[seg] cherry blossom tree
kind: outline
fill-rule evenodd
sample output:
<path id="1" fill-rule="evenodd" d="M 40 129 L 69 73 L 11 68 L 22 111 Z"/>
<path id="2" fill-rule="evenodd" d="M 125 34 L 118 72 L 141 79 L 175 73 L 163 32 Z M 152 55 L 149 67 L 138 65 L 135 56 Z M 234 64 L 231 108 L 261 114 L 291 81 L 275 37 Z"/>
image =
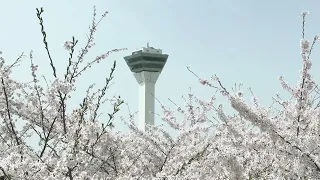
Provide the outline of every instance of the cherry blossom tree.
<path id="1" fill-rule="evenodd" d="M 310 55 L 319 36 L 315 36 L 311 43 L 304 38 L 304 26 L 307 13 L 302 13 L 303 27 L 301 46 L 302 69 L 301 78 L 297 85 L 291 86 L 285 82 L 283 77 L 279 78 L 284 89 L 292 96 L 286 101 L 278 94 L 273 98 L 274 104 L 268 108 L 261 105 L 253 92 L 249 90 L 253 97 L 253 102 L 249 103 L 244 100 L 244 93 L 241 89 L 241 84 L 230 91 L 225 87 L 220 79 L 215 75 L 209 80 L 201 78 L 188 67 L 189 71 L 199 79 L 200 84 L 212 88 L 217 92 L 208 100 L 199 99 L 192 91 L 184 98 L 186 104 L 181 107 L 171 100 L 176 110 L 171 109 L 160 102 L 162 110 L 161 119 L 179 134 L 175 137 L 162 125 L 149 127 L 147 132 L 139 130 L 135 124 L 135 113 L 128 112 L 129 116 L 120 118 L 131 130 L 127 133 L 114 131 L 112 123 L 120 107 L 125 102 L 118 97 L 105 97 L 114 73 L 116 64 L 112 67 L 103 87 L 94 92 L 94 85 L 89 85 L 85 96 L 77 108 L 71 109 L 68 105 L 72 92 L 76 90 L 77 79 L 91 66 L 108 57 L 110 53 L 121 51 L 126 49 L 115 49 L 103 54 L 86 64 L 85 56 L 94 45 L 94 35 L 98 25 L 106 13 L 97 22 L 95 8 L 86 45 L 80 49 L 78 56 L 75 56 L 78 40 L 74 38 L 64 44 L 65 49 L 69 52 L 68 63 L 64 74 L 59 75 L 49 49 L 42 15 L 43 9 L 37 9 L 37 16 L 39 20 L 45 49 L 48 55 L 48 63 L 51 69 L 53 81 L 49 83 L 46 79 L 40 80 L 37 74 L 38 67 L 33 59 L 33 51 L 28 56 L 32 78 L 32 82 L 20 82 L 11 77 L 11 73 L 24 57 L 23 53 L 12 65 L 5 63 L 4 58 L 0 57 L 0 76 L 1 80 L 0 101 L 0 174 L 2 179 L 114 179 L 118 180 L 139 179 L 320 179 L 319 145 L 320 127 L 319 89 L 310 73 L 311 65 Z M 113 111 L 108 113 L 109 120 L 101 119 L 99 115 L 101 105 L 108 102 L 112 103 Z M 228 100 L 235 113 L 227 113 L 219 102 L 220 95 Z M 31 146 L 30 139 L 35 136 L 39 139 L 38 147 Z M 23 127 L 18 129 L 18 124 Z"/>
<path id="2" fill-rule="evenodd" d="M 216 89 L 229 100 L 231 107 L 238 113 L 231 115 L 226 115 L 221 105 L 215 109 L 220 121 L 219 125 L 215 128 L 211 141 L 214 146 L 209 147 L 205 155 L 207 159 L 201 163 L 202 168 L 197 172 L 208 173 L 208 178 L 227 179 L 270 179 L 320 179 L 320 163 L 319 159 L 320 155 L 319 143 L 320 129 L 320 113 L 319 88 L 310 73 L 311 63 L 310 56 L 313 50 L 315 44 L 319 39 L 319 35 L 315 36 L 311 43 L 305 39 L 305 23 L 307 12 L 301 14 L 303 20 L 302 31 L 302 40 L 300 41 L 302 65 L 300 80 L 297 85 L 291 86 L 285 82 L 283 76 L 279 78 L 283 89 L 290 94 L 291 98 L 287 100 L 282 99 L 278 93 L 273 99 L 275 104 L 278 104 L 279 108 L 274 105 L 267 107 L 263 107 L 259 102 L 250 89 L 253 99 L 253 104 L 249 104 L 244 100 L 242 91 L 238 88 L 234 88 L 232 92 L 228 91 L 216 75 L 211 78 L 217 84 Z M 201 84 L 213 87 L 208 80 L 199 78 Z M 203 170 L 208 168 L 208 172 Z"/>
<path id="3" fill-rule="evenodd" d="M 30 70 L 32 77 L 32 82 L 19 82 L 14 80 L 10 75 L 15 66 L 19 64 L 24 57 L 23 53 L 13 64 L 9 65 L 5 64 L 4 58 L 1 57 L 0 66 L 1 87 L 0 94 L 0 139 L 0 170 L 3 178 L 8 179 L 65 179 L 63 178 L 73 179 L 99 176 L 109 171 L 104 167 L 111 162 L 104 158 L 113 153 L 116 144 L 111 142 L 116 141 L 116 136 L 110 136 L 109 133 L 114 117 L 123 101 L 118 97 L 106 98 L 105 95 L 113 78 L 116 65 L 115 61 L 109 75 L 105 79 L 105 85 L 96 91 L 94 91 L 94 85 L 89 86 L 83 99 L 78 108 L 72 110 L 68 109 L 67 103 L 71 93 L 76 90 L 75 84 L 78 78 L 89 68 L 93 65 L 107 58 L 111 53 L 121 51 L 126 49 L 115 49 L 98 56 L 86 64 L 85 57 L 89 50 L 95 45 L 94 40 L 94 35 L 101 20 L 106 16 L 107 12 L 102 15 L 101 19 L 96 20 L 96 9 L 94 8 L 93 20 L 89 30 L 88 38 L 84 48 L 81 48 L 77 56 L 75 50 L 78 41 L 73 36 L 71 41 L 66 41 L 64 45 L 65 49 L 69 52 L 68 64 L 62 77 L 58 74 L 48 45 L 46 32 L 44 26 L 44 21 L 42 15 L 44 10 L 41 8 L 37 10 L 37 16 L 41 29 L 41 33 L 43 37 L 43 43 L 48 56 L 49 64 L 52 70 L 53 81 L 49 83 L 44 77 L 45 86 L 43 86 L 37 74 L 37 66 L 33 59 L 33 52 L 31 51 L 29 55 L 30 63 Z M 109 112 L 109 120 L 101 122 L 99 118 L 99 109 L 101 105 L 108 102 L 112 103 L 113 108 L 113 112 Z M 39 147 L 34 147 L 30 145 L 30 138 L 35 136 L 39 138 Z M 24 126 L 20 129 L 16 128 L 18 123 Z"/>

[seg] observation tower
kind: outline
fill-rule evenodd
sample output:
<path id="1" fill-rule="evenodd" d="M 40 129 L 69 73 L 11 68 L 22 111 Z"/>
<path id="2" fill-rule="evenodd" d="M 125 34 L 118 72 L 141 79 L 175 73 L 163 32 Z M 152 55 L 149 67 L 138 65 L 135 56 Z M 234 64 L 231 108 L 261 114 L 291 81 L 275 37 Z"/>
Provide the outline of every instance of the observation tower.
<path id="1" fill-rule="evenodd" d="M 150 47 L 148 42 L 147 46 L 132 52 L 132 54 L 128 56 L 124 57 L 125 60 L 130 69 L 133 74 L 139 85 L 139 123 L 138 125 L 141 130 L 146 131 L 146 124 L 154 125 L 155 98 L 155 85 L 158 78 L 168 58 L 168 54 L 162 54 L 162 49 L 157 49 Z"/>

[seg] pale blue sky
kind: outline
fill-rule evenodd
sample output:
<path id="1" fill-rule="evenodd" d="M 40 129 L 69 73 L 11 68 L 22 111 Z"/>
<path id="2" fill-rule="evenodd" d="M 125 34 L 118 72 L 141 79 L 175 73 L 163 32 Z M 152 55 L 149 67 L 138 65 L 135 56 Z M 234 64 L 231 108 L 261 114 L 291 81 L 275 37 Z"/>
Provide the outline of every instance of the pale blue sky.
<path id="1" fill-rule="evenodd" d="M 114 54 L 102 63 L 87 72 L 85 77 L 78 81 L 79 93 L 75 96 L 72 103 L 79 104 L 86 87 L 91 83 L 104 84 L 104 77 L 108 74 L 113 60 L 117 60 L 117 67 L 115 77 L 115 83 L 109 92 L 110 96 L 118 94 L 128 103 L 132 111 L 138 111 L 138 85 L 122 57 L 131 53 L 134 49 L 145 46 L 148 41 L 152 47 L 163 49 L 163 52 L 169 54 L 169 59 L 157 83 L 156 96 L 162 103 L 172 106 L 166 98 L 170 97 L 183 106 L 181 95 L 186 95 L 190 86 L 201 97 L 210 97 L 214 90 L 200 85 L 195 77 L 185 69 L 189 65 L 200 76 L 209 78 L 216 73 L 229 89 L 235 83 L 243 82 L 246 87 L 251 87 L 257 96 L 268 106 L 271 102 L 271 97 L 277 92 L 281 92 L 281 87 L 277 79 L 279 75 L 284 75 L 290 83 L 296 83 L 299 75 L 300 61 L 299 41 L 301 37 L 301 20 L 298 15 L 305 10 L 311 11 L 307 18 L 306 35 L 310 39 L 320 31 L 320 3 L 316 0 L 285 0 L 281 1 L 275 0 L 262 1 L 252 0 L 200 0 L 196 1 L 186 0 L 93 0 L 87 1 L 75 0 L 33 1 L 1 0 L 0 7 L 0 49 L 8 62 L 12 62 L 21 52 L 27 53 L 33 49 L 35 63 L 39 65 L 40 74 L 45 74 L 49 80 L 52 76 L 51 71 L 43 44 L 35 8 L 44 7 L 44 22 L 48 37 L 49 47 L 52 52 L 52 56 L 60 74 L 64 72 L 67 62 L 68 54 L 63 48 L 63 43 L 74 35 L 80 42 L 80 46 L 84 43 L 92 15 L 92 6 L 97 5 L 98 18 L 105 10 L 110 11 L 104 21 L 99 25 L 96 37 L 96 46 L 87 57 L 92 58 L 111 49 L 127 47 L 129 51 Z M 30 80 L 29 62 L 26 58 L 25 64 L 17 69 L 14 76 L 22 80 Z M 316 47 L 312 57 L 314 65 L 313 70 L 315 76 L 320 77 L 320 47 Z M 126 116 L 127 108 L 123 107 L 120 114 Z M 156 113 L 162 113 L 157 105 Z"/>

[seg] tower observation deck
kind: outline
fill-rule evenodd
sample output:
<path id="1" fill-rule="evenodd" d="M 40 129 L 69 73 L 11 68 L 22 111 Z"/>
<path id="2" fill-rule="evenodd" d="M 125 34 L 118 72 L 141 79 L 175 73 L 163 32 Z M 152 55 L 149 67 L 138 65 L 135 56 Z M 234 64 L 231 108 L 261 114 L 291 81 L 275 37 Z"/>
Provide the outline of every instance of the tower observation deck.
<path id="1" fill-rule="evenodd" d="M 133 74 L 139 85 L 139 128 L 144 131 L 146 131 L 146 124 L 154 125 L 155 98 L 155 85 L 158 78 L 168 58 L 168 54 L 162 54 L 162 50 L 151 47 L 150 48 L 148 43 L 147 47 L 142 47 L 142 48 L 132 52 L 132 55 L 124 57 L 125 60 L 130 69 Z"/>

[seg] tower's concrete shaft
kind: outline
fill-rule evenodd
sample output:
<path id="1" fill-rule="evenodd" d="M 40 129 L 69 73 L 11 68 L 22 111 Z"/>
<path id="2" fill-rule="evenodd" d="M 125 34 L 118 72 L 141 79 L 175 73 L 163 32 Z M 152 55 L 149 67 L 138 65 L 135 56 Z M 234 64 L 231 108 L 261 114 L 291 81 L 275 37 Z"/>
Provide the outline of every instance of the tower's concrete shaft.
<path id="1" fill-rule="evenodd" d="M 134 73 L 134 75 L 136 79 L 139 84 L 139 128 L 144 131 L 146 130 L 146 124 L 154 125 L 154 121 L 155 103 L 155 85 L 160 73 L 158 72 L 153 72 L 143 71 L 139 73 Z"/>

